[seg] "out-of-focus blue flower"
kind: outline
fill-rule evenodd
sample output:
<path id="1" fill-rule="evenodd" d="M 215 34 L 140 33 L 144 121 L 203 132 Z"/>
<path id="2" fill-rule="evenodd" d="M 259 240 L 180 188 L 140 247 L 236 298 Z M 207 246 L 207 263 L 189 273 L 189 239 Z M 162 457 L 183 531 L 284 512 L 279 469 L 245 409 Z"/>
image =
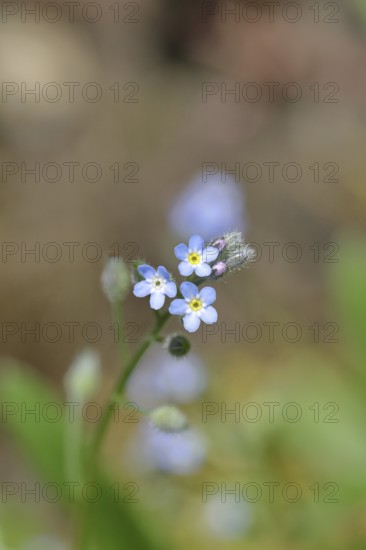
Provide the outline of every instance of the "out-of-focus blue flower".
<path id="1" fill-rule="evenodd" d="M 172 229 L 183 238 L 187 238 L 194 233 L 201 235 L 206 241 L 232 230 L 245 231 L 246 227 L 245 200 L 243 190 L 230 175 L 219 173 L 207 176 L 207 181 L 203 181 L 202 175 L 197 176 L 179 195 L 170 209 L 169 222 Z"/>
<path id="2" fill-rule="evenodd" d="M 241 538 L 246 532 L 252 521 L 252 511 L 248 502 L 241 500 L 238 502 L 235 501 L 235 495 L 231 494 L 225 495 L 217 495 L 207 496 L 207 502 L 203 504 L 204 508 L 204 522 L 213 537 L 225 540 L 233 540 Z"/>
<path id="3" fill-rule="evenodd" d="M 140 424 L 134 433 L 128 449 L 128 455 L 127 459 L 131 461 L 135 467 L 149 471 L 160 471 L 180 475 L 186 475 L 194 472 L 199 469 L 206 457 L 207 449 L 207 445 L 201 433 L 192 428 L 179 433 L 166 433 L 158 430 L 146 422 Z"/>
<path id="4" fill-rule="evenodd" d="M 146 354 L 130 377 L 127 388 L 128 399 L 135 402 L 143 408 L 150 409 L 165 403 L 187 403 L 192 401 L 205 390 L 207 383 L 206 371 L 200 359 L 192 352 L 183 357 L 176 358 L 156 344 Z"/>
<path id="5" fill-rule="evenodd" d="M 141 265 L 137 268 L 139 272 L 146 280 L 135 283 L 133 292 L 136 297 L 144 297 L 150 294 L 150 305 L 152 309 L 159 310 L 164 304 L 166 295 L 171 298 L 176 296 L 177 290 L 176 284 L 171 279 L 169 272 L 163 266 L 159 266 L 157 270 L 148 265 Z"/>
<path id="6" fill-rule="evenodd" d="M 204 242 L 203 238 L 197 235 L 192 235 L 189 240 L 189 246 L 182 243 L 176 246 L 174 250 L 176 257 L 181 260 L 181 261 L 178 267 L 180 274 L 184 276 L 190 276 L 193 272 L 200 277 L 208 277 L 211 273 L 211 267 L 208 265 L 216 259 L 219 253 L 219 249 L 212 246 L 204 247 Z"/>
<path id="7" fill-rule="evenodd" d="M 216 301 L 216 291 L 211 287 L 205 287 L 199 292 L 198 287 L 190 282 L 185 282 L 180 285 L 180 290 L 184 298 L 185 299 L 176 299 L 169 305 L 169 312 L 173 315 L 178 315 L 183 316 L 183 322 L 185 329 L 189 332 L 196 332 L 200 325 L 201 321 L 207 324 L 211 324 L 216 322 L 218 317 L 216 309 L 210 305 Z"/>

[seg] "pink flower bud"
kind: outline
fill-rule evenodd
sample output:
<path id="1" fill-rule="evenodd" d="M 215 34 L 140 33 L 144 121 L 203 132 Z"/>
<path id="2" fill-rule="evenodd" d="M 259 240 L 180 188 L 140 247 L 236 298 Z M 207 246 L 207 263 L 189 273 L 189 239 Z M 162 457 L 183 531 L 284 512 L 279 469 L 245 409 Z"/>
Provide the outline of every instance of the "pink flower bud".
<path id="1" fill-rule="evenodd" d="M 215 277 L 219 277 L 223 275 L 227 270 L 227 265 L 223 262 L 219 262 L 213 266 L 212 269 L 212 275 Z"/>
<path id="2" fill-rule="evenodd" d="M 217 247 L 220 252 L 225 248 L 226 244 L 226 242 L 224 238 L 219 238 L 214 242 L 212 246 Z"/>

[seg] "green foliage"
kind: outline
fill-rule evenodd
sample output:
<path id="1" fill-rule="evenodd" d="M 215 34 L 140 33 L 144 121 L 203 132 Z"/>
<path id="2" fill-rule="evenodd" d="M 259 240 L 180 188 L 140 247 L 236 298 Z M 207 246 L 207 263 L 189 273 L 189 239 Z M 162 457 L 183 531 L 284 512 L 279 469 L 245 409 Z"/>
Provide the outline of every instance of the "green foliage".
<path id="1" fill-rule="evenodd" d="M 88 544 L 85 548 L 116 550 L 129 550 L 133 548 L 145 550 L 162 547 L 153 543 L 150 536 L 144 532 L 136 516 L 131 507 L 136 505 L 123 502 L 123 498 L 116 498 L 116 492 L 111 489 L 112 482 L 105 473 L 98 469 L 93 474 L 93 481 L 100 489 L 101 498 L 94 503 L 76 499 L 72 504 L 68 497 L 63 503 L 70 514 L 76 518 L 83 516 L 87 519 L 88 530 L 87 534 Z M 48 416 L 44 414 L 36 415 L 28 414 L 24 417 L 20 414 L 9 415 L 5 426 L 17 442 L 24 455 L 36 466 L 44 482 L 57 483 L 61 485 L 75 480 L 68 479 L 64 467 L 66 414 L 57 422 L 50 422 Z M 62 404 L 58 396 L 48 387 L 28 368 L 26 369 L 14 364 L 9 364 L 0 381 L 1 387 L 0 394 L 3 402 L 10 403 L 14 406 L 25 404 L 28 410 L 41 410 L 50 403 L 56 403 L 62 410 Z M 68 496 L 69 492 L 63 491 L 63 496 Z M 122 486 L 123 480 L 119 480 Z"/>
<path id="2" fill-rule="evenodd" d="M 365 335 L 366 325 L 366 242 L 357 237 L 349 235 L 345 235 L 339 239 L 341 256 L 340 261 L 337 265 L 333 265 L 330 273 L 332 297 L 340 313 L 342 321 L 342 329 L 347 338 L 349 354 L 354 360 L 359 373 L 366 377 L 366 339 Z"/>

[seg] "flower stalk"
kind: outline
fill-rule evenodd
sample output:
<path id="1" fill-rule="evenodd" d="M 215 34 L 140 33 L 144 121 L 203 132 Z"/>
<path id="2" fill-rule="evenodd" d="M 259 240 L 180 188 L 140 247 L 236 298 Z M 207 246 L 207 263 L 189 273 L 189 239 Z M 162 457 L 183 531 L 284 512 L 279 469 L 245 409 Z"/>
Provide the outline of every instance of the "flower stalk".
<path id="1" fill-rule="evenodd" d="M 196 332 L 202 319 L 205 323 L 214 323 L 217 319 L 217 311 L 210 305 L 216 300 L 216 291 L 209 286 L 198 292 L 198 286 L 209 279 L 216 279 L 222 276 L 228 271 L 239 269 L 246 263 L 253 259 L 253 252 L 249 246 L 243 247 L 242 233 L 234 231 L 212 241 L 205 248 L 203 239 L 197 235 L 190 237 L 188 246 L 182 243 L 175 247 L 175 255 L 180 261 L 179 267 L 180 274 L 188 277 L 188 281 L 181 284 L 179 292 L 170 274 L 162 265 L 157 270 L 146 264 L 137 263 L 134 267 L 139 278 L 134 287 L 134 295 L 140 298 L 150 296 L 150 307 L 155 311 L 156 317 L 155 324 L 133 356 L 129 357 L 122 338 L 118 337 L 121 362 L 124 367 L 106 406 L 100 422 L 96 430 L 91 446 L 91 455 L 95 461 L 101 445 L 107 431 L 115 402 L 122 396 L 129 378 L 144 354 L 153 342 L 162 341 L 161 331 L 172 314 L 181 316 L 187 332 Z M 113 313 L 119 329 L 122 325 L 121 299 L 125 294 L 127 287 L 127 280 L 124 263 L 111 259 L 104 273 L 103 287 L 113 305 Z M 164 304 L 165 297 L 174 298 L 178 294 L 178 298 L 171 303 L 168 310 L 164 312 L 159 311 Z"/>
<path id="2" fill-rule="evenodd" d="M 125 368 L 118 379 L 109 401 L 105 409 L 100 422 L 95 432 L 91 450 L 91 456 L 97 457 L 102 442 L 106 434 L 113 411 L 113 407 L 116 400 L 122 396 L 129 378 L 141 358 L 153 342 L 157 341 L 160 335 L 160 332 L 170 317 L 169 311 L 167 311 L 157 316 L 155 324 L 135 353 L 128 362 Z"/>

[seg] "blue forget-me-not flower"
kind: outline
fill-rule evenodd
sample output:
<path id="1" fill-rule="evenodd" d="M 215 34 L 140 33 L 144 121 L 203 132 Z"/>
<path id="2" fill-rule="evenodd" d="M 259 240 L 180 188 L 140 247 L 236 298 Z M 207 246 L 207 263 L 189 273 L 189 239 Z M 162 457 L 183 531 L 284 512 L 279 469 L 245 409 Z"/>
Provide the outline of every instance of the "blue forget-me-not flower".
<path id="1" fill-rule="evenodd" d="M 175 282 L 171 280 L 171 276 L 164 266 L 159 266 L 157 270 L 148 265 L 145 264 L 138 267 L 138 272 L 143 276 L 145 280 L 136 283 L 133 292 L 136 297 L 144 297 L 150 295 L 150 305 L 152 309 L 158 310 L 165 304 L 165 296 L 172 298 L 176 296 L 177 292 L 177 288 Z"/>
<path id="2" fill-rule="evenodd" d="M 215 261 L 219 253 L 218 248 L 211 246 L 204 247 L 204 240 L 199 235 L 193 235 L 189 240 L 189 244 L 188 246 L 182 243 L 176 246 L 174 250 L 176 257 L 181 261 L 178 266 L 180 274 L 184 276 L 190 276 L 193 272 L 200 277 L 208 277 L 211 273 L 211 268 L 209 263 Z"/>
<path id="3" fill-rule="evenodd" d="M 201 321 L 207 324 L 211 324 L 216 322 L 218 317 L 216 309 L 210 305 L 216 301 L 216 291 L 211 287 L 205 287 L 199 292 L 198 287 L 194 284 L 190 282 L 185 282 L 180 285 L 180 291 L 184 298 L 185 299 L 175 299 L 170 305 L 169 312 L 174 315 L 179 315 L 183 317 L 183 322 L 185 329 L 189 332 L 196 332 L 200 325 Z"/>

